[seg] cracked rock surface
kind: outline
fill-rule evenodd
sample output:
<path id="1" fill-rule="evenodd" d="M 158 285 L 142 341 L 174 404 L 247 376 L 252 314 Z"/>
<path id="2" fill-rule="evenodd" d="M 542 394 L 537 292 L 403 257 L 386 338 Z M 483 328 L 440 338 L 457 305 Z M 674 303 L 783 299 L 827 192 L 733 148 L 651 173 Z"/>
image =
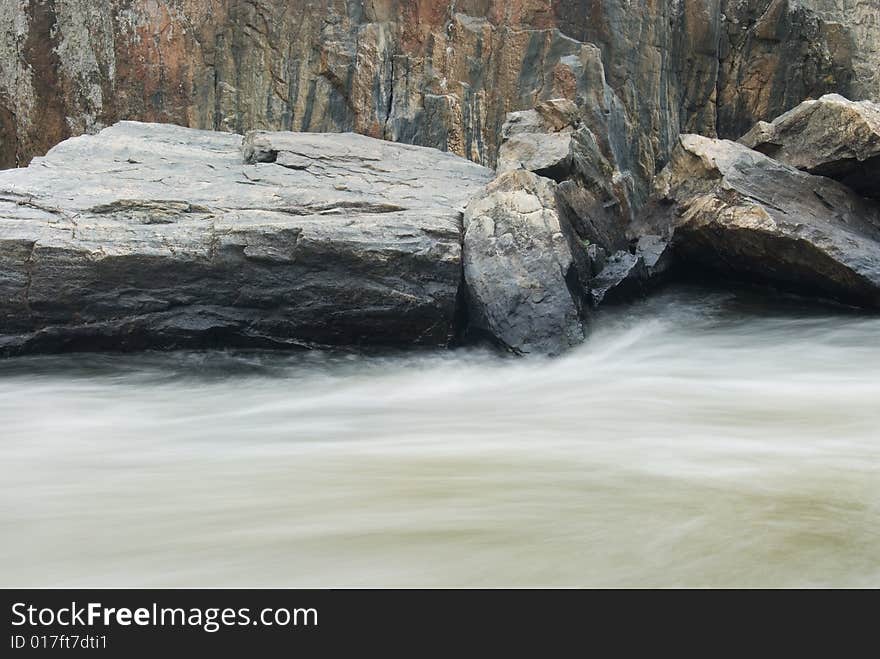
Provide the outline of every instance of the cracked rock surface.
<path id="1" fill-rule="evenodd" d="M 122 122 L 97 134 L 68 139 L 25 168 L 0 172 L 0 350 L 7 354 L 41 351 L 232 345 L 257 346 L 312 345 L 445 345 L 452 335 L 461 273 L 461 213 L 469 197 L 491 180 L 491 171 L 455 156 L 420 147 L 388 143 L 353 134 L 251 134 L 242 148 L 241 136 L 164 125 Z"/>
<path id="2" fill-rule="evenodd" d="M 523 169 L 516 169 L 501 175 L 470 203 L 465 213 L 464 266 L 471 329 L 484 332 L 513 352 L 555 355 L 581 342 L 584 337 L 582 318 L 583 305 L 582 266 L 572 245 L 569 230 L 557 207 L 555 182 Z"/>

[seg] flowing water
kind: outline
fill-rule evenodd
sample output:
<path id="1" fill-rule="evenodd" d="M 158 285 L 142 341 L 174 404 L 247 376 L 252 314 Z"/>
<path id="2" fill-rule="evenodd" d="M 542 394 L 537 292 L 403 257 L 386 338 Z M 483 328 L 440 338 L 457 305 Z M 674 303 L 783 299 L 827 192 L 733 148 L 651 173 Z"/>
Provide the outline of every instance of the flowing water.
<path id="1" fill-rule="evenodd" d="M 483 351 L 434 352 L 392 356 L 219 352 L 128 355 L 71 355 L 0 361 L 0 585 L 53 586 L 366 586 L 880 586 L 880 318 L 733 293 L 680 288 L 599 317 L 586 345 L 557 360 L 503 358 Z"/>

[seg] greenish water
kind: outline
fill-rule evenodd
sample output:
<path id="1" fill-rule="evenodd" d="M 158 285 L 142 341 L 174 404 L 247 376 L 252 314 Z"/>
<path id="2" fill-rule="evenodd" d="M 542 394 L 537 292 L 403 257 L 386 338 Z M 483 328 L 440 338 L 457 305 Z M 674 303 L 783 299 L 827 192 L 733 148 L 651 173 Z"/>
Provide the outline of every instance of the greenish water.
<path id="1" fill-rule="evenodd" d="M 214 352 L 129 355 L 73 355 L 0 361 L 0 585 L 7 586 L 554 586 L 880 586 L 880 318 L 768 301 L 748 295 L 675 289 L 636 305 L 600 317 L 586 345 L 558 360 L 509 359 L 478 351 L 372 356 Z"/>

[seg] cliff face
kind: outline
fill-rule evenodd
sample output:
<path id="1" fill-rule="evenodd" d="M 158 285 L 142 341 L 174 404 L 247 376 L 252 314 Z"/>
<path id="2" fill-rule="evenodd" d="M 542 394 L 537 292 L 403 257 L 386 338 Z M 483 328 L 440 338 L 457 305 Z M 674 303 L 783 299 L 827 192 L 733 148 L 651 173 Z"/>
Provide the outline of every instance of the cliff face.
<path id="1" fill-rule="evenodd" d="M 95 130 L 123 118 L 240 132 L 255 128 L 306 131 L 346 131 L 448 150 L 490 167 L 495 165 L 501 126 L 507 112 L 530 108 L 543 99 L 570 98 L 584 108 L 607 157 L 628 181 L 636 202 L 646 197 L 651 176 L 663 165 L 680 132 L 737 137 L 759 119 L 770 119 L 808 97 L 832 91 L 858 98 L 878 96 L 880 47 L 873 0 L 559 0 L 104 0 L 5 0 L 0 27 L 0 167 L 23 165 L 65 137 Z"/>

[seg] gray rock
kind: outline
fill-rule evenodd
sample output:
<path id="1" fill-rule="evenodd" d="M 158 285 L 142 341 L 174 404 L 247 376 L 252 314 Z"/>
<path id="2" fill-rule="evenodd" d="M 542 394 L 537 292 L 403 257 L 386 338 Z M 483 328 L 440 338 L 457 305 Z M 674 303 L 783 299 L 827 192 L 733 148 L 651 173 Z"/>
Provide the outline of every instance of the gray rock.
<path id="1" fill-rule="evenodd" d="M 644 261 L 648 279 L 657 279 L 663 276 L 672 268 L 674 261 L 673 248 L 669 241 L 661 236 L 648 234 L 639 237 L 636 244 L 636 252 Z"/>
<path id="2" fill-rule="evenodd" d="M 880 198 L 880 105 L 869 101 L 853 102 L 835 93 L 814 100 L 806 101 L 770 122 L 760 122 L 738 141 L 743 144 L 801 170 L 835 179 L 864 195 Z"/>
<path id="3" fill-rule="evenodd" d="M 255 133 L 245 140 L 243 162 L 240 136 L 163 125 L 122 122 L 97 134 L 66 140 L 26 168 L 0 172 L 0 352 L 13 353 L 56 350 L 231 345 L 445 345 L 452 334 L 461 274 L 461 213 L 469 197 L 492 179 L 490 171 L 450 154 L 348 134 Z"/>
<path id="4" fill-rule="evenodd" d="M 605 249 L 595 244 L 586 245 L 586 252 L 590 267 L 589 270 L 591 277 L 598 275 L 607 263 L 608 255 Z"/>
<path id="5" fill-rule="evenodd" d="M 556 99 L 540 103 L 532 110 L 510 113 L 503 129 L 498 162 L 498 174 L 521 168 L 559 182 L 558 195 L 575 231 L 582 240 L 611 252 L 624 248 L 627 242 L 625 232 L 630 219 L 630 195 L 623 177 L 606 158 L 593 133 L 582 121 L 581 111 L 573 102 L 563 99 Z"/>
<path id="6" fill-rule="evenodd" d="M 631 301 L 648 293 L 650 289 L 660 284 L 673 265 L 673 248 L 668 239 L 658 235 L 646 234 L 633 241 L 632 252 L 628 249 L 618 251 L 608 256 L 602 248 L 592 245 L 587 250 L 592 260 L 593 274 L 588 285 L 591 300 L 594 306 Z"/>
<path id="7" fill-rule="evenodd" d="M 643 256 L 625 251 L 619 251 L 609 257 L 599 274 L 590 280 L 589 288 L 593 303 L 597 306 L 604 303 L 612 304 L 631 300 L 643 294 L 648 277 L 648 271 Z"/>
<path id="8" fill-rule="evenodd" d="M 509 113 L 502 129 L 502 141 L 499 151 L 497 169 L 498 174 L 521 168 L 558 181 L 570 177 L 572 164 L 572 138 L 580 123 L 579 110 L 573 102 L 565 99 L 555 99 L 540 103 L 533 109 Z"/>
<path id="9" fill-rule="evenodd" d="M 471 328 L 489 335 L 512 351 L 520 353 L 557 354 L 583 340 L 582 306 L 583 255 L 573 253 L 569 230 L 556 204 L 555 183 L 521 168 L 501 175 L 470 203 L 465 213 L 464 269 L 469 305 L 469 319 Z"/>
<path id="10" fill-rule="evenodd" d="M 683 134 L 669 164 L 658 177 L 654 201 L 643 230 L 673 237 L 677 262 L 697 264 L 725 275 L 740 277 L 809 294 L 872 307 L 880 306 L 880 211 L 877 206 L 833 180 L 804 173 L 735 142 Z"/>

